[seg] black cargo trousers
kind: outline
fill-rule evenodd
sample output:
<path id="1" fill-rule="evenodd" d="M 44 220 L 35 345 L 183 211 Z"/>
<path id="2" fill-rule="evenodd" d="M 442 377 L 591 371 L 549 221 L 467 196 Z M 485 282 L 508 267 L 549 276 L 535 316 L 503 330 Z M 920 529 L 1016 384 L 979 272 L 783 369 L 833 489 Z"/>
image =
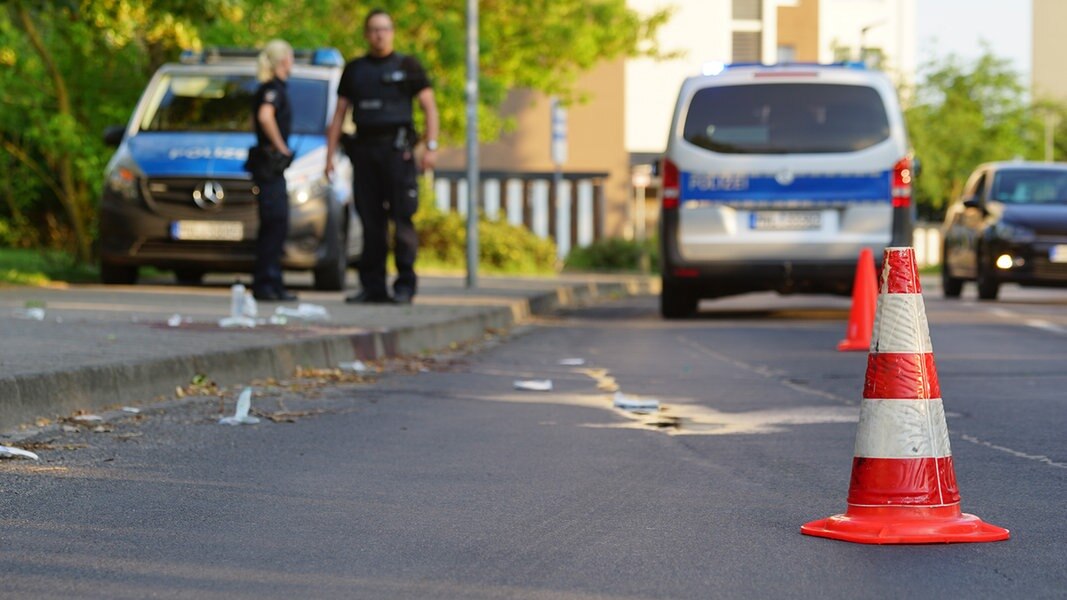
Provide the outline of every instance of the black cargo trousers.
<path id="1" fill-rule="evenodd" d="M 254 182 L 258 190 L 257 201 L 258 207 L 259 227 L 256 242 L 256 256 L 253 274 L 253 293 L 259 296 L 270 296 L 284 291 L 283 274 L 281 263 L 289 225 L 289 205 L 286 180 L 282 174 L 269 177 L 254 177 Z"/>
<path id="2" fill-rule="evenodd" d="M 357 267 L 363 291 L 369 296 L 379 298 L 387 295 L 386 272 L 389 220 L 393 220 L 395 231 L 393 251 L 398 276 L 393 287 L 395 293 L 405 292 L 413 296 L 416 292 L 417 282 L 414 266 L 418 242 L 412 218 L 418 207 L 418 190 L 414 154 L 410 148 L 398 148 L 390 138 L 363 140 L 358 138 L 349 145 L 349 155 L 353 165 L 355 207 L 359 213 L 363 228 L 364 248 Z"/>

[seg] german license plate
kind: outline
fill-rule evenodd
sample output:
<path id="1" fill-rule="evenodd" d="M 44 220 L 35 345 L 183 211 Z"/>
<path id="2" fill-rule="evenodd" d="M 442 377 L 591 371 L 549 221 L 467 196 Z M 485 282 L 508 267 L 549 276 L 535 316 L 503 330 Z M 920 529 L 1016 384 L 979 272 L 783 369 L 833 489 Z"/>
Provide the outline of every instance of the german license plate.
<path id="1" fill-rule="evenodd" d="M 171 222 L 171 238 L 177 240 L 214 241 L 241 241 L 243 237 L 243 223 L 238 221 L 194 221 L 185 220 Z"/>
<path id="2" fill-rule="evenodd" d="M 822 224 L 821 213 L 817 211 L 755 211 L 750 214 L 750 229 L 755 230 L 782 231 L 813 230 L 820 229 Z"/>
<path id="3" fill-rule="evenodd" d="M 1049 257 L 1050 262 L 1055 263 L 1067 263 L 1067 245 L 1055 245 L 1050 248 Z"/>

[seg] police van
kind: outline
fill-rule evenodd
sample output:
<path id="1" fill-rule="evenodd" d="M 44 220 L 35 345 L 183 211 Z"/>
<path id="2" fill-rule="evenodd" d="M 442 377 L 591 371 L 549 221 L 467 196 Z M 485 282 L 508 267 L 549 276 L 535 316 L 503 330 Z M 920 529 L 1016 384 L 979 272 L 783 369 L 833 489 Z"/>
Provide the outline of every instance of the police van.
<path id="1" fill-rule="evenodd" d="M 911 200 L 912 162 L 902 114 L 894 87 L 883 73 L 852 64 L 818 65 L 794 64 L 786 65 L 730 65 L 714 73 L 689 78 L 681 85 L 662 166 L 660 237 L 662 269 L 661 314 L 668 319 L 693 315 L 700 299 L 764 290 L 783 292 L 850 294 L 859 252 L 869 247 L 880 261 L 883 248 L 889 245 L 910 245 L 914 211 Z"/>
<path id="2" fill-rule="evenodd" d="M 165 64 L 153 75 L 127 125 L 108 128 L 104 140 L 118 148 L 109 163 L 99 210 L 101 280 L 111 285 L 136 283 L 141 266 L 173 270 L 181 283 L 197 283 L 210 271 L 252 271 L 258 226 L 256 188 L 243 166 L 250 147 L 256 144 L 252 126 L 252 100 L 257 87 L 255 50 L 213 50 L 183 53 L 179 63 Z M 289 143 L 295 158 L 285 174 L 289 190 L 290 224 L 282 261 L 283 269 L 313 271 L 315 289 L 343 290 L 348 265 L 360 258 L 364 234 L 352 200 L 351 164 L 341 152 L 335 157 L 333 181 L 325 179 L 326 131 L 336 105 L 336 88 L 345 62 L 337 49 L 327 48 L 295 52 L 295 62 L 287 84 L 294 111 Z"/>

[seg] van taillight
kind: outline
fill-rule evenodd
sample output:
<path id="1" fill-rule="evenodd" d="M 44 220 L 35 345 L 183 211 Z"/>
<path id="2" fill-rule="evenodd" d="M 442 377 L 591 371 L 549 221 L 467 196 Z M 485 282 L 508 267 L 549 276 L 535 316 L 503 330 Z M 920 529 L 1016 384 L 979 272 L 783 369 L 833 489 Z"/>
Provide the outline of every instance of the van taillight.
<path id="1" fill-rule="evenodd" d="M 661 171 L 662 185 L 662 209 L 669 209 L 677 208 L 679 204 L 680 183 L 679 172 L 677 166 L 673 162 L 665 158 L 662 161 Z"/>
<path id="2" fill-rule="evenodd" d="M 892 206 L 896 208 L 910 206 L 912 201 L 912 174 L 911 161 L 909 157 L 904 157 L 894 165 L 891 182 L 891 194 Z"/>

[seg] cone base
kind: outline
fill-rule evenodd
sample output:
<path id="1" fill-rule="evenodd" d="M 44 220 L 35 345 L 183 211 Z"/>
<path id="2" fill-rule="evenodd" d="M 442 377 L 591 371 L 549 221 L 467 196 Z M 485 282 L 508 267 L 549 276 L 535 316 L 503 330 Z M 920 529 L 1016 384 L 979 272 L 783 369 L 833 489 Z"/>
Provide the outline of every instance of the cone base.
<path id="1" fill-rule="evenodd" d="M 916 544 L 990 542 L 1010 539 L 1010 532 L 1006 529 L 983 522 L 976 516 L 961 512 L 958 505 L 943 507 L 911 507 L 903 506 L 881 507 L 862 507 L 850 506 L 845 514 L 809 522 L 801 527 L 801 533 L 808 535 L 858 543 L 875 544 Z"/>
<path id="2" fill-rule="evenodd" d="M 837 346 L 837 351 L 870 351 L 870 340 L 858 340 L 846 339 L 839 342 Z"/>

